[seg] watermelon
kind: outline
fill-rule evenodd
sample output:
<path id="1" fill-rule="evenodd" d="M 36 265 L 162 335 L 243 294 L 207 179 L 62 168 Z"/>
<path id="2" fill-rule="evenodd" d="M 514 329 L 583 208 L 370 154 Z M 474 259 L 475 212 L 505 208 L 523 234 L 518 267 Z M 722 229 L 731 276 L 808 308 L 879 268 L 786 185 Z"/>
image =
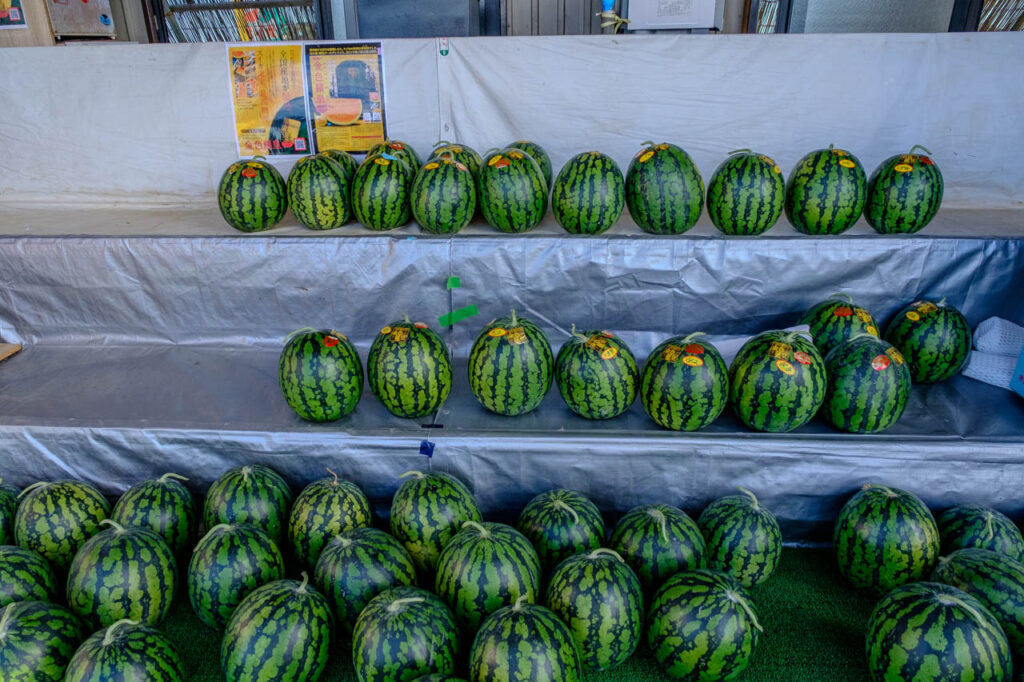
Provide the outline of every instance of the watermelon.
<path id="1" fill-rule="evenodd" d="M 562 397 L 568 406 L 575 414 L 588 419 L 607 419 L 615 417 L 626 411 L 635 400 L 639 386 L 639 373 L 634 356 L 624 341 L 609 331 L 589 331 L 578 334 L 573 325 L 571 336 L 561 347 L 555 361 L 555 379 Z"/>
<path id="2" fill-rule="evenodd" d="M 309 330 L 296 333 L 289 337 L 280 355 L 278 369 L 279 386 L 288 405 L 303 419 L 316 422 L 335 421 L 353 412 L 363 392 L 363 368 L 355 348 L 345 335 L 333 330 Z"/>
<path id="3" fill-rule="evenodd" d="M 468 168 L 474 178 L 478 177 L 483 163 L 481 156 L 473 149 L 467 145 L 445 141 L 440 141 L 435 146 L 431 153 L 429 160 L 435 160 L 445 155 L 450 155 L 455 162 L 460 163 Z"/>
<path id="4" fill-rule="evenodd" d="M 997 510 L 978 505 L 967 504 L 956 506 L 946 510 L 937 519 L 942 550 L 944 554 L 967 548 L 979 548 L 991 550 L 1019 561 L 1024 560 L 1024 537 L 1012 520 Z"/>
<path id="5" fill-rule="evenodd" d="M 550 190 L 553 177 L 553 167 L 550 158 L 544 149 L 540 145 L 530 141 L 524 140 L 519 140 L 508 144 L 506 148 L 511 149 L 517 149 L 526 153 L 536 162 L 541 171 L 545 187 Z"/>
<path id="6" fill-rule="evenodd" d="M 15 543 L 14 526 L 14 520 L 17 512 L 20 489 L 4 482 L 2 477 L 0 477 L 0 545 Z"/>
<path id="7" fill-rule="evenodd" d="M 432 575 L 442 550 L 449 541 L 463 526 L 466 521 L 481 521 L 481 515 L 474 496 L 463 483 L 451 475 L 441 472 L 408 471 L 400 476 L 405 480 L 398 488 L 393 497 L 390 518 L 391 533 L 400 541 L 413 561 L 417 572 L 424 576 Z"/>
<path id="8" fill-rule="evenodd" d="M 388 411 L 397 417 L 418 418 L 435 413 L 448 397 L 452 384 L 452 366 L 450 353 L 442 338 L 422 322 L 411 323 L 406 315 L 404 321 L 393 322 L 380 330 L 370 349 L 367 362 L 368 381 L 372 392 Z"/>
<path id="9" fill-rule="evenodd" d="M 221 213 L 230 226 L 244 232 L 256 232 L 273 228 L 284 216 L 288 207 L 286 182 L 278 171 L 261 157 L 256 157 L 252 160 L 233 163 L 223 173 L 218 186 L 218 201 Z"/>
<path id="10" fill-rule="evenodd" d="M 203 514 L 205 528 L 210 529 L 219 524 L 250 523 L 262 529 L 278 546 L 282 542 L 292 496 L 289 486 L 278 474 L 268 467 L 256 465 L 231 468 L 211 484 L 205 499 Z"/>
<path id="11" fill-rule="evenodd" d="M 452 609 L 465 634 L 472 634 L 487 616 L 503 606 L 513 604 L 522 595 L 531 603 L 535 602 L 539 590 L 540 568 L 539 559 L 528 539 L 512 527 L 500 523 L 467 521 L 445 546 L 438 560 L 436 571 L 435 591 Z"/>
<path id="12" fill-rule="evenodd" d="M 841 574 L 857 588 L 869 588 L 883 594 L 898 586 L 920 580 L 931 572 L 939 556 L 939 538 L 937 526 L 931 513 L 922 501 L 911 493 L 902 490 L 868 483 L 848 501 L 839 512 L 834 531 L 833 542 Z"/>
<path id="13" fill-rule="evenodd" d="M 349 191 L 349 181 L 343 168 L 329 154 L 318 154 L 299 158 L 288 176 L 287 185 L 288 204 L 299 223 L 308 228 L 316 230 L 327 230 L 342 226 L 349 220 L 352 214 Z"/>
<path id="14" fill-rule="evenodd" d="M 644 147 L 634 155 L 625 177 L 625 200 L 634 222 L 646 232 L 661 235 L 677 235 L 688 231 L 699 219 L 704 203 L 704 184 L 698 168 L 686 151 L 674 144 L 645 142 Z"/>
<path id="15" fill-rule="evenodd" d="M 244 680 L 248 682 L 316 682 L 326 669 L 332 636 L 332 614 L 326 599 L 308 584 L 308 575 L 303 571 L 301 580 L 278 580 L 259 587 L 245 598 L 231 616 L 222 639 L 220 654 L 222 671 L 226 680 Z"/>
<path id="16" fill-rule="evenodd" d="M 106 628 L 95 633 L 83 642 L 69 662 L 64 682 L 112 682 L 116 680 L 136 680 L 148 682 L 181 682 L 186 679 L 180 656 L 170 639 L 158 630 L 124 618 Z"/>
<path id="17" fill-rule="evenodd" d="M 43 601 L 23 601 L 9 604 L 0 610 L 0 669 L 4 682 L 62 682 L 66 668 L 76 649 L 87 633 L 79 619 L 65 607 Z"/>
<path id="18" fill-rule="evenodd" d="M 625 559 L 640 580 L 645 592 L 649 596 L 670 576 L 678 572 L 705 567 L 705 544 L 697 524 L 680 508 L 662 504 L 636 506 L 624 515 L 613 530 L 609 540 L 609 546 Z"/>
<path id="19" fill-rule="evenodd" d="M 705 541 L 707 568 L 728 574 L 745 587 L 749 588 L 764 582 L 771 576 L 777 567 L 782 553 L 782 534 L 775 516 L 760 504 L 755 494 L 744 488 L 739 488 L 742 494 L 725 496 L 715 500 L 705 508 L 697 520 L 697 524 Z"/>
<path id="20" fill-rule="evenodd" d="M 768 331 L 754 336 L 742 346 L 730 367 L 730 403 L 737 416 L 750 428 L 761 431 L 776 432 L 788 432 L 810 421 L 823 403 L 827 388 L 827 378 L 824 361 L 814 344 L 798 332 Z"/>
<path id="21" fill-rule="evenodd" d="M 332 606 L 337 622 L 343 630 L 350 633 L 360 612 L 373 597 L 392 587 L 413 585 L 416 580 L 415 568 L 407 552 L 395 538 L 380 530 L 366 527 L 347 531 L 332 538 L 324 548 L 316 565 L 315 582 Z"/>
<path id="22" fill-rule="evenodd" d="M 661 427 L 673 430 L 694 431 L 711 424 L 725 408 L 729 393 L 728 369 L 720 353 L 712 344 L 695 340 L 703 332 L 696 332 L 688 335 L 672 337 L 655 348 L 648 357 L 640 374 L 639 394 L 642 405 L 649 416 Z"/>
<path id="23" fill-rule="evenodd" d="M 375 145 L 367 152 L 366 157 L 368 159 L 372 156 L 383 154 L 387 154 L 401 160 L 411 169 L 415 170 L 423 165 L 418 155 L 412 147 L 407 143 L 397 140 L 386 139 L 382 142 Z"/>
<path id="24" fill-rule="evenodd" d="M 770 158 L 747 149 L 731 151 L 728 158 L 714 171 L 707 188 L 707 203 L 708 213 L 714 225 L 726 235 L 759 235 L 771 228 L 778 220 L 783 210 L 785 195 L 785 184 L 780 167 Z"/>
<path id="25" fill-rule="evenodd" d="M 350 183 L 360 163 L 349 153 L 345 151 L 329 149 L 320 151 L 322 154 L 326 155 L 336 162 L 342 170 L 346 182 Z"/>
<path id="26" fill-rule="evenodd" d="M 879 326 L 869 311 L 854 304 L 851 296 L 837 292 L 827 299 L 815 305 L 802 315 L 798 324 L 808 324 L 814 343 L 824 358 L 833 348 L 859 334 L 867 334 L 879 337 Z"/>
<path id="27" fill-rule="evenodd" d="M 415 678 L 412 682 L 467 682 L 463 678 L 459 678 L 452 675 L 437 673 L 439 674 L 430 674 Z"/>
<path id="28" fill-rule="evenodd" d="M 312 569 L 316 564 L 323 548 L 333 537 L 349 530 L 371 526 L 372 515 L 369 503 L 364 493 L 356 484 L 349 481 L 339 481 L 337 474 L 327 469 L 333 476 L 319 479 L 306 486 L 294 502 L 289 519 L 288 532 L 296 558 L 306 567 Z"/>
<path id="29" fill-rule="evenodd" d="M 825 359 L 828 387 L 821 411 L 828 421 L 839 430 L 855 433 L 876 433 L 890 428 L 903 414 L 910 394 L 911 382 L 910 373 L 902 356 L 897 349 L 887 342 L 869 334 L 860 334 L 834 348 Z"/>
<path id="30" fill-rule="evenodd" d="M 1018 657 L 1024 656 L 1024 565 L 1019 561 L 987 549 L 969 548 L 955 551 L 948 555 L 940 558 L 931 576 L 932 581 L 946 584 L 961 590 L 977 599 L 997 620 L 1007 637 L 1013 654 Z"/>
<path id="31" fill-rule="evenodd" d="M 482 216 L 495 229 L 508 233 L 521 233 L 533 228 L 541 222 L 547 208 L 548 190 L 541 169 L 530 155 L 517 149 L 506 149 L 489 157 L 482 168 L 477 182 L 478 200 Z"/>
<path id="32" fill-rule="evenodd" d="M 469 384 L 473 395 L 481 405 L 492 412 L 506 416 L 517 416 L 532 411 L 540 405 L 551 386 L 554 372 L 553 354 L 547 338 L 541 329 L 528 318 L 519 318 L 513 309 L 510 316 L 499 318 L 486 325 L 477 337 L 471 349 L 468 366 Z"/>
<path id="33" fill-rule="evenodd" d="M 403 586 L 390 588 L 374 597 L 360 613 L 353 630 L 353 665 L 359 682 L 390 682 L 398 680 L 411 680 L 426 674 L 454 672 L 460 648 L 460 641 L 454 617 L 449 609 L 437 596 L 417 587 Z"/>
<path id="34" fill-rule="evenodd" d="M 608 670 L 619 665 L 631 656 L 640 642 L 643 613 L 643 599 L 641 585 L 635 574 L 616 552 L 601 548 L 588 553 L 577 554 L 560 563 L 551 578 L 545 597 L 545 604 L 567 624 L 580 651 L 582 663 L 587 669 Z"/>
<path id="35" fill-rule="evenodd" d="M 175 554 L 179 555 L 191 548 L 196 529 L 196 511 L 190 491 L 180 482 L 189 480 L 175 473 L 166 473 L 157 479 L 145 481 L 133 486 L 120 497 L 113 509 L 110 518 L 122 526 L 138 526 L 148 528 L 160 535 Z"/>
<path id="36" fill-rule="evenodd" d="M 1007 639 L 996 620 L 977 599 L 955 588 L 932 582 L 919 582 L 896 588 L 877 603 L 868 621 L 866 636 L 866 649 L 871 679 L 885 682 L 967 680 L 994 682 L 1009 682 L 1011 678 L 1011 655 Z"/>
<path id="37" fill-rule="evenodd" d="M 514 604 L 497 610 L 484 621 L 474 638 L 469 660 L 469 682 L 580 682 L 583 678 L 582 667 L 578 649 L 569 629 L 552 611 L 543 606 L 528 603 L 528 598 L 524 595 L 516 599 Z"/>
<path id="38" fill-rule="evenodd" d="M 947 379 L 959 373 L 968 360 L 972 344 L 971 328 L 962 313 L 954 307 L 946 304 L 944 297 L 940 302 L 918 301 L 911 303 L 898 312 L 885 330 L 884 338 L 898 348 L 906 359 L 913 383 L 936 383 Z"/>
<path id="39" fill-rule="evenodd" d="M 0 545 L 0 607 L 19 601 L 56 601 L 57 595 L 56 578 L 48 563 L 38 553 L 17 546 L 7 545 Z"/>
<path id="40" fill-rule="evenodd" d="M 409 222 L 411 216 L 409 192 L 415 170 L 418 166 L 410 166 L 404 161 L 389 154 L 368 155 L 356 171 L 351 181 L 351 200 L 354 217 L 364 226 L 375 231 L 385 231 L 399 227 Z"/>
<path id="41" fill-rule="evenodd" d="M 850 228 L 860 216 L 866 201 L 866 175 L 858 159 L 848 152 L 830 145 L 828 149 L 817 150 L 809 153 L 799 160 L 789 176 L 786 186 L 785 209 L 787 217 L 798 231 L 808 235 L 839 234 Z"/>
<path id="42" fill-rule="evenodd" d="M 918 232 L 930 222 L 939 209 L 942 200 L 944 184 L 942 175 L 938 167 L 929 156 L 913 154 L 918 148 L 930 155 L 930 151 L 919 145 L 914 145 L 909 153 L 890 157 L 877 167 L 870 177 L 867 188 L 867 201 L 864 211 L 865 219 L 877 232 L 885 234 Z"/>
<path id="43" fill-rule="evenodd" d="M 219 524 L 208 531 L 195 547 L 187 571 L 188 597 L 193 610 L 204 624 L 215 629 L 223 628 L 236 608 L 247 595 L 262 585 L 284 578 L 285 570 L 283 558 L 277 546 L 264 531 L 250 524 Z"/>
<path id="44" fill-rule="evenodd" d="M 177 568 L 174 555 L 163 538 L 154 531 L 144 527 L 124 527 L 107 518 L 101 524 L 111 526 L 91 538 L 78 550 L 70 567 L 67 584 L 67 598 L 69 607 L 89 625 L 108 626 L 121 619 L 128 618 L 146 625 L 155 625 L 161 622 L 169 612 L 177 588 Z"/>
<path id="45" fill-rule="evenodd" d="M 60 574 L 67 569 L 79 548 L 98 531 L 100 522 L 108 517 L 110 510 L 109 502 L 98 490 L 86 483 L 68 480 L 47 483 L 38 483 L 28 487 L 21 494 L 21 500 L 15 519 L 15 536 L 17 544 L 38 553 Z"/>
<path id="46" fill-rule="evenodd" d="M 575 490 L 554 489 L 539 494 L 529 501 L 519 516 L 516 527 L 531 542 L 537 553 L 544 575 L 548 573 L 564 560 L 576 554 L 599 548 L 605 539 L 605 524 L 600 512 L 593 502 Z"/>
<path id="47" fill-rule="evenodd" d="M 551 200 L 553 212 L 557 222 L 570 234 L 596 235 L 604 232 L 614 225 L 620 216 L 624 207 L 624 182 L 621 170 L 612 158 L 597 151 L 590 151 L 575 155 L 565 164 L 554 181 Z"/>
<path id="48" fill-rule="evenodd" d="M 746 669 L 757 646 L 762 629 L 753 604 L 741 585 L 731 577 L 723 573 L 704 569 L 677 573 L 668 579 L 657 592 L 649 609 L 647 642 L 660 668 L 672 678 L 704 682 L 733 680 Z"/>
<path id="49" fill-rule="evenodd" d="M 457 233 L 469 223 L 475 213 L 477 200 L 474 175 L 468 166 L 454 158 L 450 151 L 441 156 L 433 158 L 416 173 L 410 189 L 411 210 L 414 217 L 425 231 L 436 234 L 448 234 Z"/>

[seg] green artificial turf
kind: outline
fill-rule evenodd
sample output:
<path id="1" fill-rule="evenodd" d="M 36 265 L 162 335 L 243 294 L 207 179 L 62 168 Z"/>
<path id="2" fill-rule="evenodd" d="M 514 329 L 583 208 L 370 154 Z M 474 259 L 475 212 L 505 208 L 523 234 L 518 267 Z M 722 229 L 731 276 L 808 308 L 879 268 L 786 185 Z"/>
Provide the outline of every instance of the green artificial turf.
<path id="1" fill-rule="evenodd" d="M 869 595 L 855 591 L 839 577 L 831 550 L 785 548 L 779 569 L 766 583 L 753 589 L 751 593 L 764 631 L 750 666 L 739 679 L 745 682 L 820 682 L 827 680 L 858 682 L 868 679 L 864 658 L 864 632 L 874 601 Z M 192 614 L 186 594 L 181 594 L 162 629 L 175 641 L 184 660 L 186 679 L 191 682 L 222 681 L 219 658 L 220 633 L 206 627 Z M 604 682 L 616 681 L 645 682 L 667 679 L 647 654 L 640 652 L 623 665 L 611 671 L 585 674 L 585 680 Z M 356 678 L 352 669 L 350 641 L 339 638 L 332 653 L 328 670 L 321 680 L 355 682 Z"/>

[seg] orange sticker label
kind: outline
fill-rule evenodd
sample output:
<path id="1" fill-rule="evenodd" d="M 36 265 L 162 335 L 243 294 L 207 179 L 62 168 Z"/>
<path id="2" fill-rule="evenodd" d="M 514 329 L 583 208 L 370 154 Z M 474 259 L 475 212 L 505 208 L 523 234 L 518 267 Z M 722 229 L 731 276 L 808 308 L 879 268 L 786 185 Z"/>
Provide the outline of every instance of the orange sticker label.
<path id="1" fill-rule="evenodd" d="M 617 356 L 619 352 L 617 348 L 612 347 L 604 349 L 601 353 L 601 358 L 605 360 L 609 360 Z"/>
<path id="2" fill-rule="evenodd" d="M 674 362 L 679 359 L 683 352 L 683 349 L 678 346 L 668 344 L 662 352 L 661 359 L 667 362 Z"/>
<path id="3" fill-rule="evenodd" d="M 801 364 L 808 365 L 812 363 L 812 357 L 803 351 L 799 351 L 794 354 L 794 359 Z"/>
<path id="4" fill-rule="evenodd" d="M 834 312 L 834 316 L 841 317 L 845 317 L 853 315 L 853 310 L 846 306 L 841 306 L 836 308 Z"/>
<path id="5" fill-rule="evenodd" d="M 683 358 L 682 362 L 687 365 L 693 367 L 699 367 L 703 365 L 705 361 L 701 358 L 693 355 L 688 355 Z"/>
<path id="6" fill-rule="evenodd" d="M 904 173 L 910 172 L 913 170 L 913 166 L 905 163 L 900 163 L 902 164 L 897 164 L 894 168 L 895 172 Z"/>
<path id="7" fill-rule="evenodd" d="M 488 332 L 489 336 L 497 338 L 506 335 L 507 331 L 506 329 L 499 327 L 492 329 Z"/>
<path id="8" fill-rule="evenodd" d="M 340 341 L 339 339 L 333 336 L 325 336 L 322 342 L 325 347 L 334 347 L 338 345 Z"/>
<path id="9" fill-rule="evenodd" d="M 779 359 L 788 359 L 792 349 L 791 345 L 779 342 L 772 342 L 769 349 L 769 355 L 774 358 Z"/>
<path id="10" fill-rule="evenodd" d="M 904 359 L 901 353 L 894 347 L 887 349 L 886 353 L 892 360 L 898 364 L 902 365 L 904 363 Z"/>
<path id="11" fill-rule="evenodd" d="M 504 158 L 499 161 L 493 165 L 496 168 L 504 168 L 510 166 L 510 161 L 506 158 Z"/>
<path id="12" fill-rule="evenodd" d="M 653 151 L 648 150 L 648 151 L 642 154 L 638 159 L 641 164 L 651 159 L 654 155 Z"/>
<path id="13" fill-rule="evenodd" d="M 392 329 L 390 326 L 385 326 L 380 330 L 380 334 L 382 335 L 386 335 L 391 333 Z"/>
<path id="14" fill-rule="evenodd" d="M 594 335 L 588 339 L 585 345 L 589 348 L 596 350 L 604 349 L 608 342 L 608 338 L 598 335 Z"/>
<path id="15" fill-rule="evenodd" d="M 439 167 L 439 164 L 435 162 L 427 163 L 424 167 L 425 170 L 431 170 L 435 169 Z"/>
<path id="16" fill-rule="evenodd" d="M 842 167 L 849 168 L 854 168 L 856 165 L 852 160 L 843 158 L 838 162 Z"/>
<path id="17" fill-rule="evenodd" d="M 879 335 L 876 327 L 872 325 L 868 325 L 865 330 L 867 333 L 873 335 L 877 337 Z"/>
<path id="18" fill-rule="evenodd" d="M 406 327 L 401 327 L 393 329 L 390 336 L 390 340 L 393 342 L 403 342 L 407 340 L 409 336 L 409 329 Z"/>
<path id="19" fill-rule="evenodd" d="M 376 163 L 383 166 L 387 166 L 391 163 L 388 159 L 384 159 L 384 158 L 379 157 L 375 159 L 375 163 Z"/>
<path id="20" fill-rule="evenodd" d="M 256 170 L 247 167 L 242 170 L 241 173 L 242 176 L 248 178 L 255 178 L 258 174 Z"/>
<path id="21" fill-rule="evenodd" d="M 687 353 L 695 354 L 699 355 L 704 353 L 705 349 L 702 345 L 698 344 L 694 344 L 690 343 L 692 344 L 687 345 L 685 349 Z"/>
<path id="22" fill-rule="evenodd" d="M 919 321 L 921 318 L 917 312 L 913 311 L 908 311 L 906 314 L 906 318 L 912 321 Z"/>
<path id="23" fill-rule="evenodd" d="M 494 156 L 489 159 L 488 164 L 489 166 L 493 166 L 503 159 L 502 155 L 499 154 Z"/>
<path id="24" fill-rule="evenodd" d="M 428 327 L 427 323 L 421 322 L 416 322 L 415 324 L 414 322 L 414 327 L 418 329 L 427 329 Z"/>
<path id="25" fill-rule="evenodd" d="M 525 344 L 528 340 L 524 328 L 520 326 L 508 330 L 507 341 L 511 344 L 516 345 Z"/>
<path id="26" fill-rule="evenodd" d="M 788 375 L 794 375 L 796 370 L 789 362 L 780 359 L 775 362 L 776 366 L 779 370 Z"/>
<path id="27" fill-rule="evenodd" d="M 879 354 L 873 358 L 871 364 L 874 370 L 879 371 L 883 370 L 889 367 L 890 363 L 890 359 L 887 355 L 883 354 Z"/>
<path id="28" fill-rule="evenodd" d="M 398 142 L 391 142 L 389 145 L 390 149 L 395 150 L 402 150 L 404 149 L 404 145 L 402 143 Z"/>

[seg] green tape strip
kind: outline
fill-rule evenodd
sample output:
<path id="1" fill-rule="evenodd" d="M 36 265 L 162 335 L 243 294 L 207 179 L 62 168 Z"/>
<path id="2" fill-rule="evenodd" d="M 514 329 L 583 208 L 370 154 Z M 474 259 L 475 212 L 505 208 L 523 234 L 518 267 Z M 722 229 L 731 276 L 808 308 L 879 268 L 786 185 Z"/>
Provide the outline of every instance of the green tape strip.
<path id="1" fill-rule="evenodd" d="M 461 288 L 461 283 L 460 278 L 456 276 L 448 277 L 447 285 L 446 289 L 450 290 L 456 288 Z"/>
<path id="2" fill-rule="evenodd" d="M 443 315 L 438 318 L 439 325 L 442 327 L 450 326 L 460 321 L 479 314 L 479 312 L 476 305 L 471 305 L 455 310 L 453 312 Z"/>

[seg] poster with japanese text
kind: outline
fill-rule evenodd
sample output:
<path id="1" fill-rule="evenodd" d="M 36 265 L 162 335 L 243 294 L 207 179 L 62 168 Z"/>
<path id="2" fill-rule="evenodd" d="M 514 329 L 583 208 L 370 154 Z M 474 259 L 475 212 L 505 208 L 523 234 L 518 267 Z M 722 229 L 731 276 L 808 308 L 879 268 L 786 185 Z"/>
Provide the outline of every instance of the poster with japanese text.
<path id="1" fill-rule="evenodd" d="M 0 0 L 0 29 L 26 29 L 27 25 L 24 12 L 22 8 L 21 0 Z"/>
<path id="2" fill-rule="evenodd" d="M 309 124 L 306 105 L 302 45 L 279 44 L 267 45 L 228 45 L 228 58 L 238 153 L 242 157 L 281 155 L 304 155 L 310 153 Z"/>
<path id="3" fill-rule="evenodd" d="M 365 152 L 386 138 L 386 126 L 382 47 L 380 42 L 360 42 L 355 43 L 314 44 L 306 46 L 307 79 L 314 148 L 317 152 L 333 149 L 359 153 Z"/>

